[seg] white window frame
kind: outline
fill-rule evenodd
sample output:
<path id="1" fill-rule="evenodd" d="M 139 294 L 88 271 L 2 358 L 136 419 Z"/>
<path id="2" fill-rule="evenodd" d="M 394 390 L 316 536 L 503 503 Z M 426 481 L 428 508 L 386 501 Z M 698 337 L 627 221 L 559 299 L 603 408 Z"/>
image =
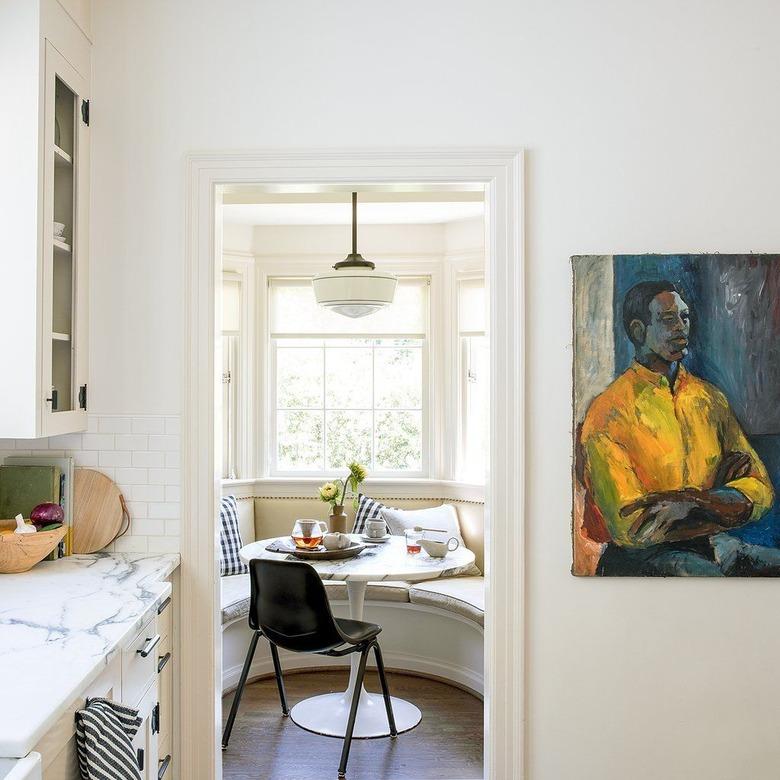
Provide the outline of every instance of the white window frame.
<path id="1" fill-rule="evenodd" d="M 459 295 L 460 283 L 470 281 L 481 281 L 487 285 L 484 270 L 468 270 L 456 270 L 453 294 L 454 320 L 454 337 L 456 359 L 455 374 L 457 380 L 455 384 L 457 393 L 455 411 L 457 419 L 457 438 L 455 450 L 455 458 L 453 479 L 464 482 L 463 456 L 466 446 L 466 406 L 467 378 L 465 368 L 466 359 L 463 338 L 474 337 L 487 337 L 487 331 L 461 331 L 460 295 Z M 484 480 L 477 484 L 484 484 Z"/>
<path id="2" fill-rule="evenodd" d="M 484 279 L 488 292 L 489 286 L 487 255 L 482 249 L 462 252 L 454 256 L 444 256 L 443 261 L 443 291 L 444 303 L 442 307 L 441 336 L 443 346 L 440 357 L 442 374 L 447 380 L 440 389 L 441 402 L 438 411 L 440 419 L 439 428 L 445 433 L 437 443 L 438 467 L 436 478 L 448 481 L 455 481 L 460 485 L 467 486 L 459 477 L 460 468 L 459 455 L 462 440 L 461 427 L 462 392 L 461 379 L 460 333 L 458 311 L 458 284 L 461 279 L 477 278 Z M 484 491 L 485 483 L 468 483 L 468 486 Z M 454 436 L 448 436 L 447 431 L 456 431 Z M 489 310 L 485 320 L 489 323 Z"/>
<path id="3" fill-rule="evenodd" d="M 436 396 L 434 381 L 435 373 L 432 356 L 436 354 L 433 342 L 432 313 L 434 303 L 439 304 L 438 298 L 434 301 L 435 285 L 433 276 L 440 278 L 440 270 L 427 263 L 419 263 L 412 272 L 408 264 L 400 266 L 382 262 L 382 269 L 403 277 L 427 280 L 427 304 L 425 332 L 422 336 L 422 446 L 421 470 L 411 471 L 370 469 L 371 477 L 403 480 L 408 479 L 426 479 L 432 477 L 434 438 L 433 410 Z M 262 352 L 258 352 L 258 362 L 265 366 L 265 401 L 264 405 L 265 429 L 268 435 L 257 440 L 266 443 L 261 458 L 267 465 L 266 475 L 272 478 L 312 478 L 323 479 L 341 476 L 338 469 L 308 470 L 281 470 L 276 465 L 277 445 L 276 345 L 271 333 L 270 322 L 269 290 L 271 281 L 275 279 L 306 279 L 330 267 L 317 265 L 311 273 L 274 273 L 268 268 L 263 269 L 264 331 L 260 337 L 260 343 L 264 345 Z M 284 340 L 312 338 L 312 334 L 287 334 Z M 367 338 L 395 338 L 397 334 L 373 334 Z M 343 338 L 362 338 L 359 334 Z"/>
<path id="4" fill-rule="evenodd" d="M 238 479 L 245 479 L 254 475 L 255 469 L 254 443 L 252 433 L 254 422 L 254 405 L 250 400 L 255 394 L 255 373 L 253 363 L 255 339 L 255 265 L 254 256 L 249 253 L 240 253 L 231 251 L 223 253 L 222 262 L 222 277 L 240 284 L 240 327 L 236 357 L 238 378 L 235 387 L 236 411 L 234 423 L 235 427 L 235 461 L 234 466 Z"/>

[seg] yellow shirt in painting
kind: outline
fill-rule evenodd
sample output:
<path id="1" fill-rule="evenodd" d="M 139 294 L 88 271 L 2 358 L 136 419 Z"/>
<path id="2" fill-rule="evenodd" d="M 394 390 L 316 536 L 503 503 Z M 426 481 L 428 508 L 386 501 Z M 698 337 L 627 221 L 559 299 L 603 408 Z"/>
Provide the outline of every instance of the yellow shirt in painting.
<path id="1" fill-rule="evenodd" d="M 731 451 L 747 452 L 751 459 L 751 471 L 746 477 L 730 481 L 727 486 L 738 490 L 753 503 L 750 520 L 756 520 L 771 507 L 774 497 L 772 485 L 765 467 L 747 440 L 723 393 L 715 387 L 680 367 L 673 390 L 665 376 L 635 362 L 591 403 L 583 424 L 581 439 L 585 455 L 585 480 L 592 497 L 602 514 L 613 540 L 622 546 L 644 546 L 629 538 L 628 531 L 639 512 L 625 518 L 620 516 L 620 508 L 649 493 L 691 488 L 708 489 L 712 487 L 718 467 L 725 454 Z"/>

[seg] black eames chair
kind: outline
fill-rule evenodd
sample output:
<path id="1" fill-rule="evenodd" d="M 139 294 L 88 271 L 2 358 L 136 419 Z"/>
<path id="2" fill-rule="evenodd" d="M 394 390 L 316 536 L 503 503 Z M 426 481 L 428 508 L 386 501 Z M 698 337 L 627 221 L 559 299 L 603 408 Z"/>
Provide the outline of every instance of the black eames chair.
<path id="1" fill-rule="evenodd" d="M 253 560 L 249 563 L 251 588 L 249 626 L 254 632 L 223 735 L 222 748 L 226 750 L 259 637 L 263 635 L 269 640 L 283 716 L 289 714 L 277 647 L 291 651 L 341 657 L 357 652 L 361 654 L 339 768 L 339 777 L 345 776 L 359 700 L 369 652 L 374 650 L 391 736 L 396 738 L 397 734 L 380 648 L 377 639 L 381 626 L 366 622 L 333 617 L 323 582 L 314 569 L 307 563 L 293 561 Z"/>

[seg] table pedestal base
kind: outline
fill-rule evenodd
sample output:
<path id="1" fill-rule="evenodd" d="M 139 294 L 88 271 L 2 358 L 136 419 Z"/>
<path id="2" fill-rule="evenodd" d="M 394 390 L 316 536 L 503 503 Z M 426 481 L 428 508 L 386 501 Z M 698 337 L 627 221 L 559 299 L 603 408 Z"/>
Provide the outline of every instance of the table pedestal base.
<path id="1" fill-rule="evenodd" d="M 306 699 L 293 707 L 290 712 L 290 718 L 298 726 L 308 731 L 327 736 L 344 737 L 349 716 L 351 697 L 348 692 L 321 695 Z M 389 736 L 389 729 L 383 695 L 369 693 L 362 689 L 353 735 L 354 738 L 372 738 Z M 413 729 L 421 720 L 421 711 L 407 700 L 391 697 L 394 716 L 398 733 Z"/>

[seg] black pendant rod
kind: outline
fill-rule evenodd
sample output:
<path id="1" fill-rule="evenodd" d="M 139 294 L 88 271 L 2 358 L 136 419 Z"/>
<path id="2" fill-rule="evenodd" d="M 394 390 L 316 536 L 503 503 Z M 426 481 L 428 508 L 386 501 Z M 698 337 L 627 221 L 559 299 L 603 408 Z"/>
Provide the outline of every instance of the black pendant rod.
<path id="1" fill-rule="evenodd" d="M 357 192 L 353 192 L 352 195 L 352 254 L 357 256 Z"/>
<path id="2" fill-rule="evenodd" d="M 375 264 L 371 261 L 365 260 L 357 251 L 357 192 L 352 192 L 352 252 L 343 260 L 335 264 L 333 268 L 337 270 L 344 268 L 360 268 L 375 269 Z"/>

